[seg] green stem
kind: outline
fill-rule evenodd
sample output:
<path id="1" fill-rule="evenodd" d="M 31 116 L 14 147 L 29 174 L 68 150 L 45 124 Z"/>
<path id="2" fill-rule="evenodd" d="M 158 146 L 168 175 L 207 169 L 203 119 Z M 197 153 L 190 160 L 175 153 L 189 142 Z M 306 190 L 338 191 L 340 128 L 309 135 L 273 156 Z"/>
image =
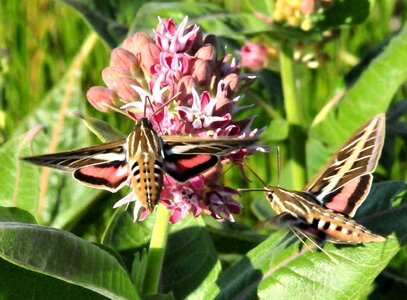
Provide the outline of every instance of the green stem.
<path id="1" fill-rule="evenodd" d="M 284 97 L 284 102 L 287 118 L 290 125 L 289 140 L 289 160 L 291 167 L 291 169 L 293 188 L 300 189 L 304 187 L 306 174 L 305 169 L 305 136 L 301 126 L 301 115 L 300 113 L 301 109 L 298 101 L 296 95 L 294 71 L 293 51 L 291 43 L 287 42 L 281 46 L 281 50 L 279 55 L 280 61 L 282 81 Z"/>
<path id="2" fill-rule="evenodd" d="M 158 204 L 157 212 L 154 226 L 150 243 L 147 261 L 146 272 L 144 279 L 144 283 L 143 292 L 144 295 L 154 295 L 158 293 L 158 287 L 160 279 L 165 250 L 166 248 L 168 234 L 169 228 L 169 211 L 163 204 Z"/>

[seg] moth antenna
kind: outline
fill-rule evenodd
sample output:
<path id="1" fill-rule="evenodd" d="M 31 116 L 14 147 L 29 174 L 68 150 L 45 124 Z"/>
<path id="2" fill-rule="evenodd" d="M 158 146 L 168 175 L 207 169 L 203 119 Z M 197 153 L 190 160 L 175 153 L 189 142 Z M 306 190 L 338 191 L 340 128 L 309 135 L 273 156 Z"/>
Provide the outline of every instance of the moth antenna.
<path id="1" fill-rule="evenodd" d="M 147 103 L 147 102 L 149 103 L 151 108 L 153 109 L 152 103 L 151 102 L 149 96 L 146 96 L 145 98 L 144 109 L 143 116 L 146 117 Z"/>
<path id="2" fill-rule="evenodd" d="M 264 191 L 266 189 L 267 191 L 268 184 L 253 170 L 250 166 L 243 162 L 243 164 L 257 179 L 263 184 L 265 188 L 265 189 L 262 190 Z"/>
<path id="3" fill-rule="evenodd" d="M 172 98 L 168 100 L 157 108 L 152 114 L 150 117 L 150 119 L 153 117 L 161 110 L 166 106 L 169 104 L 178 97 L 181 93 L 180 92 L 176 94 L 172 97 Z"/>
<path id="4" fill-rule="evenodd" d="M 166 106 L 174 100 L 180 93 L 178 93 L 175 95 L 170 99 L 161 105 L 150 115 L 149 120 L 152 120 L 150 119 L 155 118 L 156 114 L 160 111 Z M 163 131 L 159 123 L 160 122 L 156 122 L 160 130 L 160 133 L 164 132 Z M 149 98 L 148 99 L 151 107 L 153 108 L 152 104 Z"/>
<path id="5" fill-rule="evenodd" d="M 233 166 L 231 164 L 226 170 L 222 172 L 222 177 L 229 171 L 231 170 Z"/>
<path id="6" fill-rule="evenodd" d="M 151 101 L 149 97 L 150 96 L 146 96 L 144 111 L 144 117 L 146 117 L 146 108 L 147 102 L 149 103 L 151 108 L 153 111 L 154 112 L 150 115 L 149 120 L 150 120 L 154 117 L 161 107 L 158 109 L 154 111 L 154 109 Z M 156 123 L 158 126 L 161 134 L 163 132 L 162 127 L 161 129 L 160 123 L 156 120 L 157 121 Z"/>
<path id="7" fill-rule="evenodd" d="M 237 190 L 240 192 L 252 192 L 254 191 L 267 192 L 268 190 L 264 188 L 238 188 Z"/>

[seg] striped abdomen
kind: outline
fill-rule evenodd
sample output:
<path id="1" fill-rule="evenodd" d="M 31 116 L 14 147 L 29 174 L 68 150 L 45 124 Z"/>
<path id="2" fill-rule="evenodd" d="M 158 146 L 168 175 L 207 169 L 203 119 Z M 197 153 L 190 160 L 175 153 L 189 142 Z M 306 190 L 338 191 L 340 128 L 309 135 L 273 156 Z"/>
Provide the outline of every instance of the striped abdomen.
<path id="1" fill-rule="evenodd" d="M 334 212 L 332 210 L 325 208 L 315 200 L 309 194 L 301 192 L 289 191 L 274 187 L 270 187 L 266 195 L 274 210 L 283 217 L 277 218 L 280 222 L 295 226 L 315 237 L 328 240 L 334 243 L 357 243 L 385 241 L 384 237 L 374 234 L 363 226 L 352 219 L 342 214 Z"/>
<path id="2" fill-rule="evenodd" d="M 146 119 L 141 119 L 136 122 L 134 131 L 128 136 L 127 143 L 128 163 L 130 175 L 130 182 L 133 192 L 142 205 L 148 209 L 151 212 L 159 200 L 163 185 L 162 156 L 162 141 L 151 127 L 150 122 Z"/>

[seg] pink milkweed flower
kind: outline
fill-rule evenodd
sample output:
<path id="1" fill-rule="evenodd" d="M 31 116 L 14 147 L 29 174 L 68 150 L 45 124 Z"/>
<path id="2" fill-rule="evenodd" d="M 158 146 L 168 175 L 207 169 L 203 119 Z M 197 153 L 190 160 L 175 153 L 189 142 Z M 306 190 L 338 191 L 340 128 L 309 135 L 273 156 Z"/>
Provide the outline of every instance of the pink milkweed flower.
<path id="1" fill-rule="evenodd" d="M 214 129 L 218 127 L 222 127 L 228 123 L 231 119 L 230 114 L 226 114 L 222 116 L 217 116 L 213 115 L 214 110 L 217 100 L 215 99 L 211 99 L 208 92 L 203 92 L 201 98 L 193 88 L 192 92 L 193 98 L 193 102 L 192 107 L 180 106 L 176 109 L 180 111 L 180 116 L 186 120 L 186 132 L 189 133 L 199 132 L 205 129 Z"/>
<path id="2" fill-rule="evenodd" d="M 239 194 L 236 190 L 226 187 L 214 187 L 208 194 L 207 192 L 206 198 L 208 202 L 208 207 L 214 218 L 220 220 L 226 219 L 230 221 L 234 221 L 233 214 L 240 214 L 241 209 L 242 207 L 241 203 L 234 200 L 233 197 Z"/>
<path id="3" fill-rule="evenodd" d="M 197 25 L 193 25 L 187 29 L 185 28 L 188 21 L 188 17 L 186 16 L 177 28 L 172 18 L 168 20 L 159 18 L 159 24 L 155 31 L 155 37 L 157 45 L 164 51 L 167 51 L 171 53 L 184 52 L 192 45 L 194 41 L 197 36 L 199 28 Z"/>
<path id="4" fill-rule="evenodd" d="M 122 45 L 112 51 L 110 65 L 101 73 L 107 88 L 93 87 L 89 90 L 87 96 L 90 103 L 97 109 L 105 112 L 119 110 L 134 120 L 144 117 L 149 118 L 154 130 L 165 139 L 165 135 L 194 135 L 204 138 L 257 136 L 262 131 L 251 128 L 252 118 L 236 121 L 232 119 L 235 113 L 249 106 L 239 106 L 241 88 L 253 82 L 255 77 L 240 73 L 240 66 L 235 58 L 229 55 L 218 58 L 216 36 L 210 35 L 203 37 L 200 28 L 196 25 L 187 26 L 187 17 L 177 26 L 173 19 L 160 19 L 152 38 L 144 33 L 135 33 L 132 37 L 126 38 Z M 220 157 L 220 162 L 211 169 L 183 183 L 178 182 L 165 173 L 160 202 L 170 210 L 170 222 L 175 223 L 191 214 L 196 217 L 202 214 L 210 215 L 219 221 L 226 220 L 234 220 L 233 215 L 241 212 L 242 205 L 232 198 L 238 195 L 237 191 L 222 185 L 222 165 L 227 162 L 232 162 L 241 167 L 243 159 L 256 151 L 262 151 L 257 144 L 244 149 L 237 150 Z M 116 203 L 114 207 L 134 205 L 133 214 L 134 220 L 144 220 L 149 214 L 132 192 Z"/>

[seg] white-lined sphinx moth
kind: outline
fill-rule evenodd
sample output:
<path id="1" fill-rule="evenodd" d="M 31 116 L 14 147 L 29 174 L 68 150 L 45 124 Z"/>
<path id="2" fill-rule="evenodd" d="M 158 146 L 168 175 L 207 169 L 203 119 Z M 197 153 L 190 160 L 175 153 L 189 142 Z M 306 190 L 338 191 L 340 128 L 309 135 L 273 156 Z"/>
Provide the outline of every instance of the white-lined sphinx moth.
<path id="1" fill-rule="evenodd" d="M 127 138 L 108 143 L 76 150 L 38 156 L 24 157 L 23 159 L 34 164 L 72 172 L 74 178 L 84 184 L 92 187 L 104 189 L 114 192 L 129 183 L 137 200 L 151 212 L 159 200 L 163 186 L 164 171 L 179 182 L 183 182 L 204 172 L 219 163 L 219 157 L 235 150 L 243 148 L 256 142 L 258 138 L 239 138 L 235 137 L 215 138 L 204 138 L 185 136 L 161 136 L 156 133 L 148 119 L 144 117 L 135 121 L 134 129 Z"/>
<path id="2" fill-rule="evenodd" d="M 365 199 L 370 189 L 372 182 L 372 173 L 376 168 L 381 152 L 384 141 L 385 131 L 385 114 L 378 114 L 356 131 L 340 149 L 333 155 L 329 161 L 314 177 L 305 187 L 302 191 L 287 190 L 279 187 L 265 187 L 266 196 L 277 215 L 275 219 L 278 224 L 287 224 L 303 231 L 321 240 L 328 240 L 335 243 L 356 243 L 385 241 L 385 238 L 370 231 L 352 219 L 357 209 Z"/>

